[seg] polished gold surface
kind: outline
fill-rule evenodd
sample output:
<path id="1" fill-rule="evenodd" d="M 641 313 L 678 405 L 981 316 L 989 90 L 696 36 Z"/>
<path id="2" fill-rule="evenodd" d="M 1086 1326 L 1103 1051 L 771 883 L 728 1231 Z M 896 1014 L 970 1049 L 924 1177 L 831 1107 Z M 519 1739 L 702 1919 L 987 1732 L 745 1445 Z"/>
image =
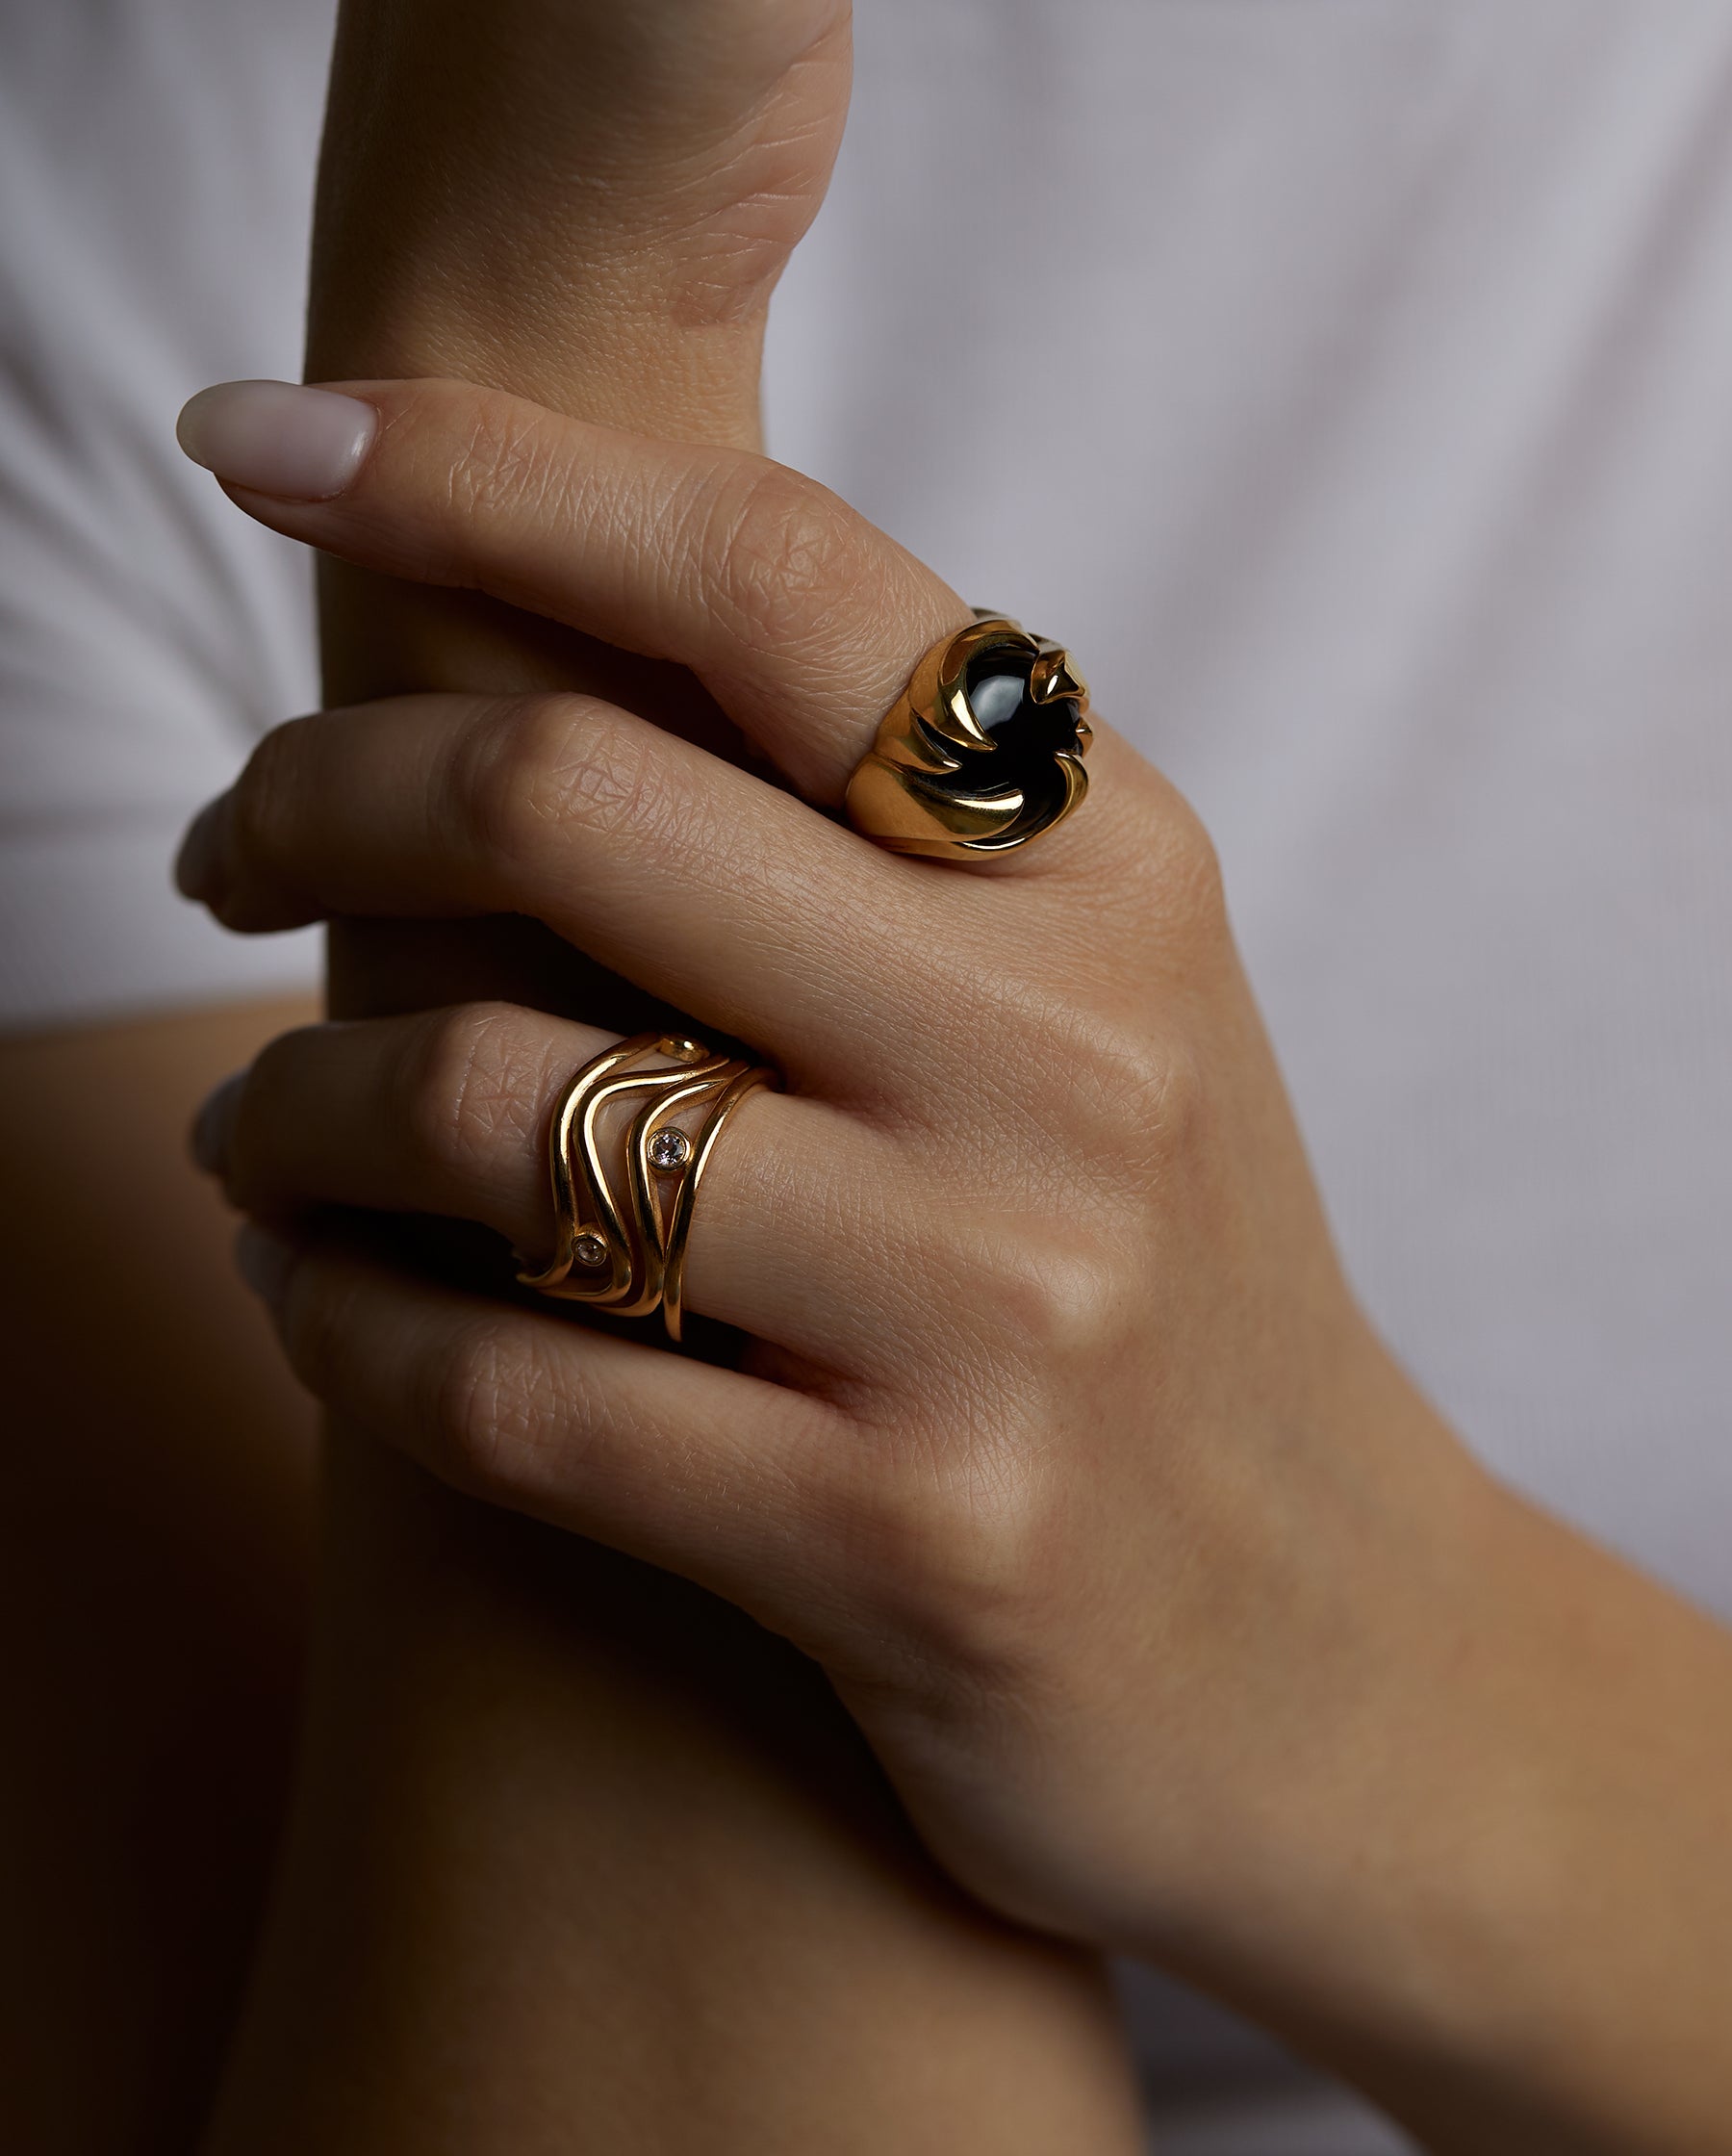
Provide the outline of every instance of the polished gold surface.
<path id="1" fill-rule="evenodd" d="M 660 1309 L 671 1340 L 681 1340 L 684 1254 L 697 1191 L 718 1137 L 740 1102 L 753 1091 L 780 1084 L 773 1068 L 726 1057 L 684 1037 L 647 1033 L 620 1041 L 576 1071 L 556 1103 L 548 1133 L 548 1162 L 556 1226 L 553 1257 L 543 1270 L 520 1271 L 519 1280 L 543 1294 L 636 1318 Z"/>
<path id="2" fill-rule="evenodd" d="M 1087 689 L 1062 647 L 1032 635 L 1006 617 L 979 612 L 972 626 L 931 647 L 917 666 L 906 689 L 881 722 L 874 747 L 855 769 L 845 799 L 850 822 L 866 836 L 892 851 L 954 859 L 1012 850 L 1050 831 L 1082 802 L 1088 783 L 1082 762 L 1090 740 Z M 1025 686 L 1018 726 L 992 733 L 976 706 L 982 674 L 1013 681 L 1020 672 Z"/>
<path id="3" fill-rule="evenodd" d="M 676 1190 L 664 1247 L 662 1316 L 670 1338 L 677 1344 L 682 1338 L 683 1311 L 683 1279 L 686 1245 L 698 1187 L 722 1131 L 742 1101 L 755 1091 L 777 1086 L 777 1074 L 766 1065 L 747 1068 L 723 1092 L 703 1128 L 692 1156 L 689 1169 Z"/>

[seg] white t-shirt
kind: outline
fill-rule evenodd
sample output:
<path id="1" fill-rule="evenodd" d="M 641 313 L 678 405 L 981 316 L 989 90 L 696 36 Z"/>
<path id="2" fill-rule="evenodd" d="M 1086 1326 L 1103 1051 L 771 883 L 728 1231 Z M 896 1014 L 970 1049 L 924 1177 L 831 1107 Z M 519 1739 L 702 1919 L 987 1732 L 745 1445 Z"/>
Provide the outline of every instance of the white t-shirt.
<path id="1" fill-rule="evenodd" d="M 1107 715 L 1175 776 L 1219 841 L 1238 927 L 1355 1279 L 1395 1346 L 1485 1457 L 1554 1507 L 1732 1618 L 1732 0 L 860 0 L 858 98 L 830 200 L 777 300 L 767 375 L 773 449 L 827 480 L 971 594 L 1072 645 Z M 7 295 L 0 400 L 0 1018 L 28 1027 L 311 982 L 317 941 L 227 939 L 170 894 L 166 867 L 181 823 L 268 723 L 316 702 L 307 562 L 243 518 L 172 447 L 178 403 L 213 379 L 298 373 L 302 273 L 330 0 L 13 0 L 0 20 L 0 275 Z M 1137 1979 L 1156 2109 L 1179 2156 L 1345 2156 L 1402 2144 L 1177 1993 Z"/>

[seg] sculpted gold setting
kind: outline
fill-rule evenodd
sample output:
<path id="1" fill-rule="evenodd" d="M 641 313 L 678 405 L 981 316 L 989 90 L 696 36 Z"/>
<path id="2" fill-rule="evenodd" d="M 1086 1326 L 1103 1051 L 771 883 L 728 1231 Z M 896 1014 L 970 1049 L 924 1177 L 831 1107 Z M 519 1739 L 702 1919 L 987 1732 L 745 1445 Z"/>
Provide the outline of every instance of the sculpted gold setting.
<path id="1" fill-rule="evenodd" d="M 874 747 L 855 769 L 846 794 L 847 814 L 856 830 L 891 851 L 954 859 L 1012 850 L 1053 828 L 1082 803 L 1088 783 L 1082 761 L 1091 739 L 1087 687 L 1061 646 L 1032 635 L 1009 618 L 979 611 L 974 625 L 931 647 L 917 666 L 906 689 L 881 722 Z"/>
<path id="2" fill-rule="evenodd" d="M 548 1162 L 556 1223 L 553 1258 L 545 1269 L 520 1271 L 518 1280 L 545 1295 L 636 1318 L 660 1310 L 671 1341 L 681 1340 L 684 1254 L 697 1190 L 717 1140 L 741 1101 L 759 1089 L 779 1087 L 774 1069 L 730 1058 L 684 1037 L 645 1033 L 620 1042 L 581 1066 L 555 1105 L 548 1135 Z M 675 1119 L 696 1112 L 703 1117 L 694 1137 Z M 624 1168 L 623 1194 L 616 1187 L 617 1165 Z M 617 1126 L 628 1117 L 622 1148 Z"/>

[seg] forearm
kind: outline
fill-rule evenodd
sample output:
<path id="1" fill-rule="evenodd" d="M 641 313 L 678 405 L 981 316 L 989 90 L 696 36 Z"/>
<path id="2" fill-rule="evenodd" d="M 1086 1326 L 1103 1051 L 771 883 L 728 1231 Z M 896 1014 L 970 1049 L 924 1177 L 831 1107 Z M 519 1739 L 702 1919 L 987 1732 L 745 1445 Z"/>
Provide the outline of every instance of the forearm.
<path id="1" fill-rule="evenodd" d="M 935 1880 L 814 1668 L 698 1592 L 523 1520 L 461 1503 L 392 1456 L 355 1443 L 334 1452 L 311 1733 L 267 1959 L 215 2146 L 238 2150 L 541 2152 L 923 2150 L 1107 2151 L 1136 2146 L 1111 2030 L 1090 1974 L 981 1916 Z"/>
<path id="2" fill-rule="evenodd" d="M 826 167 L 834 146 L 794 139 L 841 126 L 784 98 L 744 126 L 739 117 L 755 86 L 782 68 L 782 50 L 807 46 L 806 69 L 848 71 L 847 10 L 836 0 L 759 0 L 760 51 L 744 32 L 742 12 L 682 0 L 645 0 L 628 12 L 584 0 L 504 0 L 484 22 L 455 0 L 412 7 L 399 0 L 349 1 L 341 11 L 317 207 L 306 379 L 441 372 L 504 388 L 597 421 L 679 440 L 756 443 L 759 429 L 758 366 L 769 283 L 812 211 L 806 166 Z M 658 94 L 620 93 L 632 44 L 660 48 Z M 624 216 L 610 212 L 609 196 L 631 198 Z"/>
<path id="3" fill-rule="evenodd" d="M 275 1926 L 215 2145 L 218 2150 L 554 2149 L 1099 2149 L 1134 2146 L 1133 2108 L 1098 1967 L 981 1916 L 937 1879 L 814 1666 L 721 1604 L 652 1572 L 459 1500 L 341 1433 L 334 1442 L 319 1652 L 310 1740 Z M 458 372 L 533 391 L 559 407 L 720 440 L 752 432 L 757 322 L 649 334 L 650 297 L 622 291 L 613 268 L 591 288 L 582 247 L 506 175 L 500 190 L 522 210 L 482 282 L 469 204 L 407 172 L 404 217 L 387 276 L 367 273 L 365 237 L 396 184 L 394 159 L 342 147 L 348 180 L 321 204 L 309 373 Z M 324 582 L 328 692 L 334 700 L 420 684 L 597 686 L 619 679 L 610 655 L 478 602 L 369 585 L 339 571 Z M 513 938 L 406 932 L 341 938 L 336 991 L 348 1011 L 495 991 L 524 954 Z M 619 987 L 575 967 L 533 992 L 609 1023 Z M 353 10 L 340 55 L 332 141 L 344 145 L 363 53 Z M 702 702 L 646 668 L 634 685 L 674 718 Z"/>
<path id="4" fill-rule="evenodd" d="M 55 2156 L 186 2146 L 207 2101 L 255 1927 L 282 1804 L 298 1674 L 312 1506 L 314 1415 L 231 1265 L 233 1222 L 186 1155 L 186 1129 L 199 1097 L 282 1028 L 314 1015 L 309 998 L 89 1025 L 0 1044 L 0 1302 L 7 1378 L 8 1498 L 0 1516 L 0 1583 L 12 1738 L 0 1807 L 0 1905 L 7 1911 L 0 2067 L 8 2143 Z"/>
<path id="5" fill-rule="evenodd" d="M 1732 2023 L 1732 1637 L 1653 1582 L 1504 1492 L 1492 1491 L 1473 1548 L 1479 1577 L 1464 1608 L 1460 1649 L 1444 1657 L 1403 1780 L 1414 1828 L 1389 1839 L 1413 1913 L 1414 1973 L 1436 1989 L 1413 2001 L 1434 2052 L 1414 2076 L 1410 2115 L 1431 2120 L 1434 2144 L 1448 2151 L 1632 2151 L 1695 2156 L 1732 2147 L 1732 2078 L 1725 2040 Z"/>
<path id="6" fill-rule="evenodd" d="M 1389 1487 L 1405 1493 L 1382 1517 L 1360 1516 L 1360 1547 L 1319 1548 L 1293 1617 L 1318 1627 L 1310 1681 L 1268 1702 L 1261 1766 L 1232 1784 L 1242 1798 L 1162 1841 L 1146 1874 L 1157 1886 L 1127 1946 L 1181 1965 L 1366 2088 L 1432 2148 L 1456 2156 L 1699 2156 L 1732 2146 L 1725 2032 L 1732 2024 L 1732 1640 L 1722 1628 L 1490 1479 L 1440 1434 L 1429 1408 L 1408 1396 Z"/>

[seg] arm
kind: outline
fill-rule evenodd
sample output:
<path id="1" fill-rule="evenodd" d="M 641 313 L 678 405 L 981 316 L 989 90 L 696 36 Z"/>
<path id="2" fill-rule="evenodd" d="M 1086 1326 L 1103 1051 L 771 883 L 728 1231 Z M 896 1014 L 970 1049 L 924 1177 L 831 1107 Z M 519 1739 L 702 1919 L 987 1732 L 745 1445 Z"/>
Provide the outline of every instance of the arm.
<path id="1" fill-rule="evenodd" d="M 4 2121 L 10 2143 L 53 2156 L 189 2145 L 209 2097 L 253 1937 L 282 1804 L 297 1686 L 313 1496 L 313 1407 L 283 1367 L 231 1266 L 232 1224 L 188 1159 L 184 1133 L 198 1097 L 284 1026 L 316 1018 L 314 1004 L 281 1002 L 70 1030 L 0 1043 L 0 1295 L 8 1390 L 8 1500 L 0 1511 L 0 1567 L 11 1732 L 0 1838 L 0 1905 L 6 1908 Z"/>
<path id="2" fill-rule="evenodd" d="M 211 2144 L 216 2151 L 561 2148 L 1114 2150 L 1136 2145 L 1135 2111 L 1098 1966 L 974 1910 L 932 1870 L 814 1664 L 721 1604 L 656 1573 L 466 1502 L 344 1429 L 334 1432 L 309 1737 L 274 1918 Z M 736 39 L 706 53 L 693 8 L 496 10 L 481 51 L 467 41 L 467 10 L 349 8 L 339 48 L 316 245 L 312 363 L 439 369 L 534 389 L 563 407 L 721 441 L 754 438 L 756 348 L 770 275 L 821 187 L 835 131 L 801 102 L 835 98 L 839 47 L 786 67 Z M 618 682 L 614 656 L 505 611 L 337 573 L 323 591 L 329 685 L 339 699 L 414 686 Z M 531 1002 L 615 1006 L 622 989 L 573 962 L 535 978 L 542 948 L 489 928 L 480 939 L 347 931 L 337 953 L 337 994 L 347 1012 L 420 1005 L 513 985 Z M 673 670 L 644 671 L 631 692 L 669 723 L 703 724 L 703 703 Z M 682 185 L 650 185 L 675 151 L 706 172 L 724 148 L 740 195 L 704 205 Z M 770 252 L 754 269 L 710 244 L 768 217 Z M 734 65 L 769 70 L 744 123 Z M 802 182 L 777 145 L 818 162 Z"/>

